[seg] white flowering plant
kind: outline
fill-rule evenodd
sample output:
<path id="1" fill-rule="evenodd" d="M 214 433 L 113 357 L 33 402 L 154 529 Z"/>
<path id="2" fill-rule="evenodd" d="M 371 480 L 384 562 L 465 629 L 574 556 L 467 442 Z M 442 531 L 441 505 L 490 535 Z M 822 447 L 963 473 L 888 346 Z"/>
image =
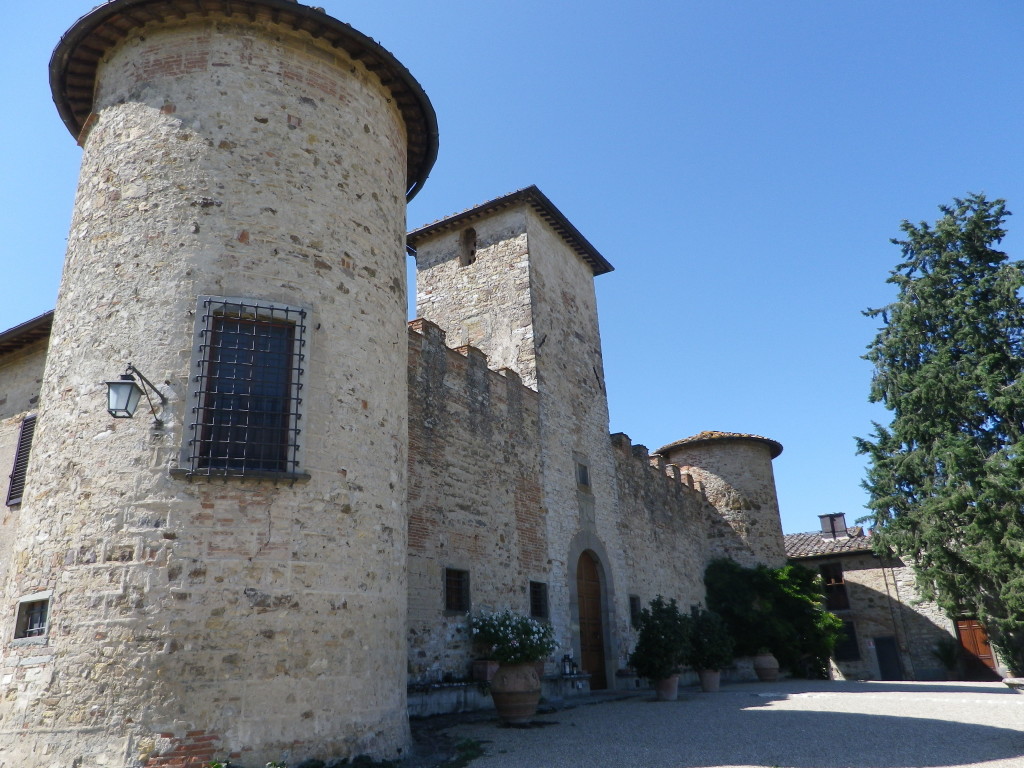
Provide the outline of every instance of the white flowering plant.
<path id="1" fill-rule="evenodd" d="M 489 647 L 491 656 L 501 664 L 518 664 L 536 662 L 544 659 L 552 653 L 556 647 L 553 628 L 548 624 L 515 612 L 509 609 L 494 613 L 483 612 L 472 617 L 470 621 L 474 641 Z"/>

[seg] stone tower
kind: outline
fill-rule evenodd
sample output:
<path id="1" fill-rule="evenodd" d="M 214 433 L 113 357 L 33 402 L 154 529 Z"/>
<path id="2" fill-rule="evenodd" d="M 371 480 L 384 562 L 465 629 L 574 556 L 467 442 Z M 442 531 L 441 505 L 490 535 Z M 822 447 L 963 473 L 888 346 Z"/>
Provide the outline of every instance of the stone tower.
<path id="1" fill-rule="evenodd" d="M 51 84 L 59 113 L 84 150 L 79 185 L 53 328 L 12 568 L 5 580 L 4 637 L 14 637 L 27 606 L 46 609 L 46 631 L 5 645 L 0 696 L 0 767 L 193 765 L 234 756 L 247 765 L 315 756 L 397 755 L 408 742 L 405 695 L 407 362 L 404 250 L 406 200 L 424 181 L 436 155 L 436 121 L 427 97 L 406 69 L 378 44 L 321 11 L 284 0 L 112 0 L 80 19 L 59 43 L 51 63 Z M 132 420 L 115 420 L 106 413 L 103 380 L 116 378 L 130 362 L 156 386 L 155 416 L 144 402 Z"/>
<path id="2" fill-rule="evenodd" d="M 623 569 L 615 511 L 617 495 L 614 464 L 608 432 L 608 416 L 594 279 L 613 268 L 537 187 L 529 187 L 411 232 L 408 240 L 417 252 L 417 315 L 444 328 L 449 346 L 471 345 L 486 353 L 491 369 L 512 368 L 526 385 L 540 392 L 541 475 L 550 551 L 552 616 L 570 616 L 570 626 L 556 626 L 566 647 L 576 647 L 596 689 L 612 685 L 617 651 L 610 625 L 616 615 L 627 616 L 627 594 L 616 597 L 615 586 Z M 593 657 L 587 661 L 587 616 L 580 613 L 577 568 L 584 553 L 597 593 L 592 630 Z"/>
<path id="3" fill-rule="evenodd" d="M 671 443 L 659 449 L 657 453 L 702 484 L 707 498 L 735 534 L 732 542 L 720 537 L 719 556 L 728 556 L 745 565 L 760 563 L 778 568 L 786 561 L 772 461 L 782 453 L 782 445 L 774 440 L 750 434 L 708 431 Z M 716 539 L 712 528 L 710 546 L 715 549 Z"/>

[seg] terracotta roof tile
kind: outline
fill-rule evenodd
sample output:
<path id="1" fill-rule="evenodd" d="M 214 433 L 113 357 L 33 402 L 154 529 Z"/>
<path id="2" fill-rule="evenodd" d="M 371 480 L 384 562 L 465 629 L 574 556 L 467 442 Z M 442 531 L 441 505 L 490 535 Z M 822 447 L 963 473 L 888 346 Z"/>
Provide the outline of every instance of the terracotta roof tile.
<path id="1" fill-rule="evenodd" d="M 784 535 L 785 548 L 787 557 L 797 559 L 858 552 L 871 551 L 872 545 L 870 534 L 859 526 L 847 528 L 848 537 L 833 539 L 824 538 L 820 531 Z"/>
<path id="2" fill-rule="evenodd" d="M 749 433 L 738 433 L 718 431 L 703 431 L 699 434 L 676 441 L 659 448 L 656 453 L 664 455 L 669 451 L 677 447 L 715 441 L 744 440 L 763 442 L 768 445 L 773 459 L 780 455 L 783 449 L 781 443 L 763 436 Z"/>

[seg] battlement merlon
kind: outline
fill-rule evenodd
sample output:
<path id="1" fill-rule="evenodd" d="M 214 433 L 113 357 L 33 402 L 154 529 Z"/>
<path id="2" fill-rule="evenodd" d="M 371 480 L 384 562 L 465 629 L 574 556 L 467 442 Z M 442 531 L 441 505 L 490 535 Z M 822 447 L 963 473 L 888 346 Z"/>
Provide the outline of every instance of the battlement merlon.
<path id="1" fill-rule="evenodd" d="M 459 375 L 466 376 L 472 366 L 486 371 L 497 382 L 502 380 L 507 388 L 529 392 L 529 397 L 536 397 L 538 393 L 523 384 L 519 374 L 512 369 L 505 367 L 490 368 L 488 356 L 480 349 L 471 345 L 462 345 L 458 347 L 448 346 L 446 342 L 446 332 L 438 325 L 421 317 L 408 322 L 410 346 L 421 352 L 430 350 L 436 353 L 443 353 L 447 362 L 446 370 L 459 371 Z"/>
<path id="2" fill-rule="evenodd" d="M 696 481 L 689 471 L 690 467 L 669 463 L 659 454 L 650 454 L 646 446 L 639 444 L 633 445 L 627 433 L 618 432 L 609 435 L 612 447 L 621 454 L 634 460 L 637 466 L 641 466 L 650 471 L 651 477 L 659 477 L 679 490 L 692 492 L 704 497 L 704 487 L 700 481 Z"/>

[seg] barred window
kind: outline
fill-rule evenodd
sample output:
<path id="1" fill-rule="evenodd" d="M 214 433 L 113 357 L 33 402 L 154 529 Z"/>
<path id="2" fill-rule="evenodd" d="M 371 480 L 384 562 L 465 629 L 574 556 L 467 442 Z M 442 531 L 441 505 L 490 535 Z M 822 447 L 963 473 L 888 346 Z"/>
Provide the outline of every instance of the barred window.
<path id="1" fill-rule="evenodd" d="M 191 474 L 247 476 L 269 473 L 298 473 L 299 444 L 304 364 L 306 310 L 279 304 L 241 299 L 200 296 L 196 324 L 196 343 L 192 381 L 192 421 L 182 466 Z"/>
<path id="2" fill-rule="evenodd" d="M 21 503 L 27 473 L 28 461 L 36 423 L 36 415 L 25 416 L 22 422 L 7 494 L 6 505 L 11 506 Z"/>
<path id="3" fill-rule="evenodd" d="M 37 600 L 24 600 L 19 603 L 14 635 L 15 639 L 42 637 L 46 634 L 49 604 L 49 599 L 39 599 Z"/>
<path id="4" fill-rule="evenodd" d="M 637 595 L 629 595 L 630 625 L 632 629 L 639 629 L 641 619 L 642 609 L 640 597 Z"/>
<path id="5" fill-rule="evenodd" d="M 445 595 L 445 611 L 449 613 L 468 613 L 470 609 L 470 575 L 468 571 L 450 568 L 446 568 L 444 589 Z"/>
<path id="6" fill-rule="evenodd" d="M 548 584 L 543 582 L 529 581 L 530 613 L 531 617 L 536 619 L 549 620 Z"/>

